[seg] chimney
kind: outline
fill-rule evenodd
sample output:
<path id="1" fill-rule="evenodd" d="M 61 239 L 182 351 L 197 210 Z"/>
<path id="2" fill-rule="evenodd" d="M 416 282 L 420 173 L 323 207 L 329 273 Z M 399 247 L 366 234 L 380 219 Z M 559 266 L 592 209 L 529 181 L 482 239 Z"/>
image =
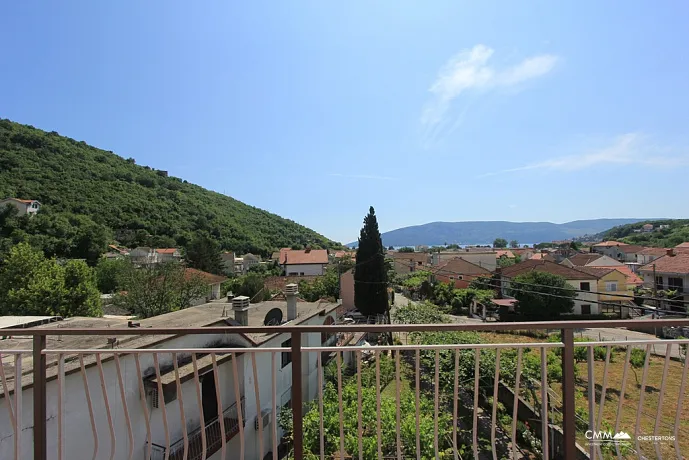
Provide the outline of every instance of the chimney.
<path id="1" fill-rule="evenodd" d="M 675 255 L 674 252 L 673 248 L 670 248 L 666 250 L 666 255 L 672 257 Z"/>
<path id="2" fill-rule="evenodd" d="M 237 296 L 232 299 L 232 308 L 234 312 L 234 316 L 236 321 L 242 326 L 248 326 L 249 312 L 250 305 L 250 301 L 249 297 L 245 296 Z"/>
<path id="3" fill-rule="evenodd" d="M 298 285 L 294 283 L 290 283 L 285 286 L 285 293 L 287 300 L 287 321 L 291 321 L 297 318 L 297 303 Z"/>

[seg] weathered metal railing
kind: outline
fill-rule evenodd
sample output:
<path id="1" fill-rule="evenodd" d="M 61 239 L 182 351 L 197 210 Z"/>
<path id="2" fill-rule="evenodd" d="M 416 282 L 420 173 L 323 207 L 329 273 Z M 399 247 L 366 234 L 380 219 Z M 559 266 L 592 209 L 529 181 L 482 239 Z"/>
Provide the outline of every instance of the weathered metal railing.
<path id="1" fill-rule="evenodd" d="M 576 321 L 566 322 L 411 325 L 358 325 L 113 329 L 24 328 L 16 335 L 33 336 L 33 350 L 0 350 L 1 414 L 0 457 L 35 460 L 82 458 L 204 459 L 219 449 L 221 457 L 262 458 L 270 452 L 275 460 L 282 449 L 292 449 L 295 460 L 304 458 L 305 447 L 319 458 L 421 458 L 421 453 L 451 451 L 454 458 L 484 455 L 517 457 L 536 449 L 543 458 L 607 458 L 609 454 L 623 456 L 681 458 L 688 368 L 684 358 L 689 339 L 574 342 L 575 329 L 625 327 L 630 321 Z M 68 349 L 47 347 L 47 336 L 181 336 L 249 334 L 279 334 L 269 341 L 290 346 L 203 348 Z M 560 330 L 558 341 L 491 343 L 413 343 L 378 346 L 322 346 L 320 333 L 408 333 L 471 331 L 506 332 L 518 330 Z M 613 351 L 620 348 L 625 352 L 620 386 L 612 388 Z M 689 326 L 689 320 L 634 321 L 639 327 L 666 327 Z M 291 436 L 279 426 L 279 412 L 291 405 Z M 417 426 L 428 427 L 430 437 L 419 428 L 412 436 L 403 428 L 403 418 L 412 414 Z M 560 379 L 549 383 L 549 362 L 557 349 Z M 327 409 L 334 404 L 340 418 L 334 429 L 326 430 Z M 662 369 L 659 387 L 650 388 L 651 360 Z M 395 407 L 393 437 L 386 431 L 385 408 Z M 576 386 L 585 387 L 588 402 L 587 411 L 577 405 Z M 533 444 L 526 443 L 521 423 L 534 425 L 530 432 L 539 439 Z M 374 395 L 375 414 L 364 413 L 363 398 Z M 322 354 L 335 353 L 335 366 L 325 372 Z M 222 414 L 223 424 L 216 419 L 205 426 L 203 411 Z M 598 439 L 608 432 L 615 434 L 628 430 L 629 439 Z M 529 361 L 538 360 L 538 375 L 524 375 Z M 357 388 L 351 405 L 344 404 L 347 388 Z M 640 371 L 640 383 L 629 390 L 630 375 Z M 389 357 L 392 370 L 381 371 L 383 356 Z M 493 368 L 483 366 L 486 353 L 495 358 Z M 624 408 L 635 411 L 632 420 L 621 417 Z M 371 371 L 374 381 L 361 382 L 365 370 Z M 313 411 L 309 421 L 305 432 L 305 410 Z M 513 349 L 514 361 L 500 359 Z M 605 414 L 614 406 L 618 409 L 615 418 Z M 442 423 L 450 421 L 451 433 L 446 433 Z M 652 357 L 652 346 L 665 351 Z M 523 400 L 528 389 L 532 408 Z M 441 378 L 441 365 L 451 370 Z M 199 426 L 198 431 L 187 431 L 187 425 Z M 25 391 L 13 391 L 20 381 Z M 26 417 L 28 406 L 33 410 L 33 417 Z M 630 392 L 637 402 L 630 407 Z M 354 414 L 355 426 L 347 425 Z M 666 410 L 675 416 L 669 422 Z"/>

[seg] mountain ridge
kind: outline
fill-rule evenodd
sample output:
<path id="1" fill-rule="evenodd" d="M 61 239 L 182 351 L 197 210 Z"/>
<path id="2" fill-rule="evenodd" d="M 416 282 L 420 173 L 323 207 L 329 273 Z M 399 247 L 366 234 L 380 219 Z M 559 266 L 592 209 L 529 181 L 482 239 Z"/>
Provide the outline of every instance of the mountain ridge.
<path id="1" fill-rule="evenodd" d="M 523 244 L 533 244 L 546 241 L 561 240 L 569 239 L 586 235 L 595 235 L 616 226 L 629 224 L 647 220 L 649 218 L 603 218 L 599 219 L 584 219 L 558 224 L 546 221 L 534 222 L 486 221 L 434 222 L 395 229 L 381 234 L 384 246 L 403 246 L 455 244 L 491 244 L 495 238 L 504 238 L 508 240 L 516 240 Z M 352 242 L 347 246 L 356 246 L 357 242 Z"/>
<path id="2" fill-rule="evenodd" d="M 0 199 L 10 197 L 39 200 L 43 206 L 37 216 L 27 225 L 28 235 L 14 234 L 13 239 L 29 239 L 50 256 L 74 257 L 75 250 L 61 248 L 68 236 L 90 229 L 89 233 L 97 234 L 98 246 L 102 249 L 104 239 L 115 240 L 127 246 L 183 247 L 200 231 L 218 242 L 222 249 L 243 253 L 248 252 L 266 255 L 274 250 L 295 244 L 325 247 L 341 247 L 337 243 L 300 224 L 219 193 L 168 175 L 167 171 L 137 165 L 136 161 L 61 135 L 0 118 Z"/>

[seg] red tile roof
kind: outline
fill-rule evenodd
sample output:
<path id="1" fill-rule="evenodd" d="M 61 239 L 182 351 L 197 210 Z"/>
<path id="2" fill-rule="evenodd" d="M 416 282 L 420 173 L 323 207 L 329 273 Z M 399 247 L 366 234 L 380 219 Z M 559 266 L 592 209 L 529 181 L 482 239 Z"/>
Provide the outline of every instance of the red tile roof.
<path id="1" fill-rule="evenodd" d="M 465 260 L 460 257 L 456 257 L 447 261 L 440 265 L 431 268 L 431 272 L 436 275 L 446 276 L 455 275 L 491 275 L 490 271 L 480 266 Z"/>
<path id="2" fill-rule="evenodd" d="M 500 258 L 500 257 L 504 256 L 508 258 L 515 258 L 515 254 L 512 251 L 508 250 L 497 250 L 496 253 L 496 257 Z"/>
<path id="3" fill-rule="evenodd" d="M 177 249 L 175 248 L 158 248 L 160 249 L 155 249 L 156 252 L 160 254 L 174 254 Z"/>
<path id="4" fill-rule="evenodd" d="M 620 272 L 625 275 L 626 281 L 628 285 L 632 285 L 637 286 L 643 284 L 643 281 L 637 274 L 633 273 L 631 269 L 625 265 L 620 266 L 613 266 L 605 267 L 601 266 L 600 268 L 610 268 Z M 589 266 L 584 268 L 599 268 L 595 266 Z"/>
<path id="5" fill-rule="evenodd" d="M 684 242 L 675 246 L 675 248 L 680 248 L 684 249 L 685 248 L 689 248 L 689 242 Z"/>
<path id="6" fill-rule="evenodd" d="M 644 246 L 638 245 L 626 245 L 620 247 L 620 251 L 626 254 L 629 254 L 638 253 L 644 250 L 645 248 Z"/>
<path id="7" fill-rule="evenodd" d="M 643 266 L 638 270 L 652 272 L 654 264 L 657 273 L 666 273 L 689 274 L 689 252 L 677 252 L 672 256 L 666 255 L 661 257 L 646 265 Z"/>
<path id="8" fill-rule="evenodd" d="M 201 278 L 209 284 L 215 284 L 222 283 L 228 279 L 224 276 L 216 275 L 199 270 L 191 268 L 185 268 L 185 277 L 187 280 L 193 277 L 197 276 Z"/>
<path id="9" fill-rule="evenodd" d="M 566 266 L 545 260 L 538 260 L 530 259 L 502 269 L 502 277 L 511 278 L 533 271 L 541 271 L 561 276 L 568 280 L 579 279 L 587 280 L 598 277 L 592 275 L 584 272 L 578 269 L 570 268 Z"/>
<path id="10" fill-rule="evenodd" d="M 280 265 L 311 264 L 328 264 L 328 255 L 327 250 L 320 249 L 302 250 L 294 250 L 287 248 L 283 248 L 280 252 Z"/>
<path id="11" fill-rule="evenodd" d="M 580 253 L 568 258 L 571 263 L 576 266 L 585 266 L 589 264 L 602 257 L 602 254 L 592 253 Z"/>
<path id="12" fill-rule="evenodd" d="M 664 248 L 660 248 L 650 247 L 651 248 L 646 248 L 638 252 L 638 254 L 645 255 L 654 255 L 661 256 L 666 255 L 668 249 Z"/>

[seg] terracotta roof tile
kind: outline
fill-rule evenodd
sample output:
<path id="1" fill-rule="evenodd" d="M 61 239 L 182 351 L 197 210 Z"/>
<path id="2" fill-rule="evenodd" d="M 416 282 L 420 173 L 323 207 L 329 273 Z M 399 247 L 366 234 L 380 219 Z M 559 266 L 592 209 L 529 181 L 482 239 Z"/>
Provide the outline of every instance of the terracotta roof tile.
<path id="1" fill-rule="evenodd" d="M 455 274 L 466 275 L 490 275 L 490 271 L 480 266 L 465 260 L 460 257 L 456 257 L 447 261 L 440 265 L 431 268 L 432 273 L 439 275 L 451 275 Z"/>
<path id="2" fill-rule="evenodd" d="M 689 248 L 689 242 L 684 242 L 675 246 L 675 248 Z"/>
<path id="3" fill-rule="evenodd" d="M 198 276 L 205 280 L 209 284 L 215 284 L 224 282 L 228 277 L 213 274 L 196 269 L 190 268 L 185 268 L 185 278 L 190 279 L 191 277 Z"/>
<path id="4" fill-rule="evenodd" d="M 286 248 L 280 251 L 280 265 L 309 264 L 328 264 L 328 255 L 327 250 L 320 249 L 302 250 L 294 250 Z"/>
<path id="5" fill-rule="evenodd" d="M 587 273 L 586 273 L 578 269 L 571 268 L 566 266 L 545 260 L 538 260 L 531 259 L 502 269 L 502 275 L 507 278 L 512 278 L 531 271 L 540 271 L 562 276 L 566 279 L 570 280 L 575 279 L 581 279 L 586 280 L 594 278 L 599 278 Z"/>
<path id="6" fill-rule="evenodd" d="M 175 248 L 159 248 L 154 250 L 160 254 L 174 254 L 177 249 Z"/>
<path id="7" fill-rule="evenodd" d="M 585 266 L 589 264 L 602 257 L 602 254 L 592 253 L 581 253 L 573 256 L 568 259 L 573 265 L 578 266 Z"/>
<path id="8" fill-rule="evenodd" d="M 638 254 L 645 255 L 654 255 L 661 256 L 666 255 L 668 249 L 664 248 L 660 248 L 650 247 L 651 248 L 646 248 L 638 252 Z"/>
<path id="9" fill-rule="evenodd" d="M 594 266 L 589 266 L 584 268 L 611 268 L 615 270 L 620 272 L 625 275 L 627 284 L 632 285 L 638 286 L 643 284 L 643 280 L 636 274 L 632 272 L 632 271 L 629 267 L 625 265 L 608 267 L 598 267 Z"/>
<path id="10" fill-rule="evenodd" d="M 653 271 L 653 265 L 655 265 L 656 272 L 661 273 L 666 273 L 689 274 L 689 252 L 677 252 L 672 256 L 666 255 L 661 257 L 646 265 L 642 266 L 639 270 L 646 271 Z"/>

